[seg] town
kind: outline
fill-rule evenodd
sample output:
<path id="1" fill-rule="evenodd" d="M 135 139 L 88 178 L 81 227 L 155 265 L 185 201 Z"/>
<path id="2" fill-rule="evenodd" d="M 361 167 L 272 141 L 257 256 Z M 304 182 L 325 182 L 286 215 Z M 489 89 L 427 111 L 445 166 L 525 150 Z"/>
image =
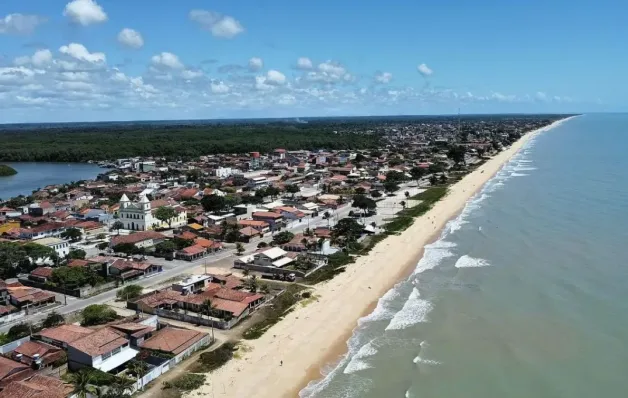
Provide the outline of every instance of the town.
<path id="1" fill-rule="evenodd" d="M 97 179 L 42 187 L 28 196 L 7 198 L 0 205 L 0 397 L 41 396 L 38 391 L 48 391 L 45 397 L 126 396 L 178 396 L 201 385 L 207 374 L 236 355 L 240 341 L 258 338 L 296 304 L 316 300 L 316 285 L 335 277 L 387 236 L 404 230 L 448 192 L 446 188 L 530 131 L 546 126 L 564 116 L 521 116 L 514 115 L 356 121 L 330 124 L 335 135 L 376 136 L 377 147 L 338 149 L 315 148 L 299 149 L 291 142 L 273 142 L 273 149 L 236 153 L 208 153 L 190 157 L 177 154 L 87 159 L 104 167 Z"/>

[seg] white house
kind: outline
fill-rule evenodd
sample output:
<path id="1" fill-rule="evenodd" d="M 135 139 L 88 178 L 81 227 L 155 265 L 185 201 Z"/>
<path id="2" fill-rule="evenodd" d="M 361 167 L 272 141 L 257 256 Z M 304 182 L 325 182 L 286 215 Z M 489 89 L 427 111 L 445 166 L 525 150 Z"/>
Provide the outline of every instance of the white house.
<path id="1" fill-rule="evenodd" d="M 95 368 L 104 372 L 108 372 L 115 369 L 134 358 L 138 355 L 139 351 L 130 347 L 130 342 L 124 333 L 110 327 L 106 327 L 72 342 L 67 345 L 68 363 L 69 369 L 74 371 L 86 367 Z"/>
<path id="2" fill-rule="evenodd" d="M 49 247 L 55 250 L 58 256 L 62 258 L 66 257 L 69 253 L 70 249 L 68 242 L 58 238 L 50 237 L 48 238 L 43 238 L 36 241 L 37 244 Z"/>
<path id="3" fill-rule="evenodd" d="M 183 207 L 171 204 L 165 204 L 165 206 L 174 208 L 177 212 L 177 216 L 170 220 L 170 224 L 155 218 L 153 214 L 156 209 L 153 209 L 151 203 L 145 195 L 140 196 L 138 202 L 131 202 L 127 196 L 124 194 L 120 200 L 119 216 L 119 220 L 124 224 L 124 228 L 129 230 L 144 231 L 159 228 L 177 228 L 187 225 L 187 211 Z"/>

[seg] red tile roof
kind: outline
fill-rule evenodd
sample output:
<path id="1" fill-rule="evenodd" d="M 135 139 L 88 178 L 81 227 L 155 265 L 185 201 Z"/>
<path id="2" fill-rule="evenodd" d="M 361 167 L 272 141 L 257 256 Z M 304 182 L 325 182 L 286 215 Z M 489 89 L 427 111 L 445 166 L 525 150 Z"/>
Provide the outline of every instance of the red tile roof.
<path id="1" fill-rule="evenodd" d="M 37 374 L 22 381 L 14 381 L 8 384 L 0 393 L 0 398 L 66 398 L 73 391 L 73 387 L 69 384 L 67 384 L 60 380 L 52 377 Z"/>
<path id="2" fill-rule="evenodd" d="M 47 338 L 67 344 L 71 343 L 90 334 L 94 333 L 94 330 L 76 325 L 63 325 L 56 327 L 52 328 L 44 329 L 38 333 L 39 336 Z"/>
<path id="3" fill-rule="evenodd" d="M 154 335 L 143 343 L 142 348 L 161 351 L 177 355 L 184 351 L 205 337 L 207 334 L 192 330 L 176 328 L 174 327 L 166 327 L 154 333 Z"/>
<path id="4" fill-rule="evenodd" d="M 187 247 L 179 251 L 180 252 L 189 255 L 195 255 L 200 254 L 205 252 L 206 250 L 205 248 L 199 245 L 192 245 L 194 246 Z"/>
<path id="5" fill-rule="evenodd" d="M 49 278 L 51 277 L 53 272 L 53 268 L 49 267 L 39 267 L 31 271 L 30 275 L 36 276 L 44 278 Z"/>
<path id="6" fill-rule="evenodd" d="M 30 369 L 29 366 L 12 360 L 4 357 L 0 356 L 0 380 L 4 379 L 9 376 L 17 372 Z"/>
<path id="7" fill-rule="evenodd" d="M 68 345 L 82 352 L 94 357 L 107 353 L 129 342 L 128 341 L 123 332 L 118 331 L 110 327 L 106 327 L 75 341 Z"/>
<path id="8" fill-rule="evenodd" d="M 125 235 L 117 236 L 113 237 L 111 241 L 113 246 L 120 244 L 126 243 L 130 243 L 135 244 L 146 240 L 153 239 L 164 239 L 167 237 L 159 232 L 151 231 L 142 231 L 123 236 Z"/>
<path id="9" fill-rule="evenodd" d="M 282 218 L 282 215 L 277 213 L 271 212 L 255 212 L 251 215 L 254 217 L 267 218 L 277 219 Z"/>

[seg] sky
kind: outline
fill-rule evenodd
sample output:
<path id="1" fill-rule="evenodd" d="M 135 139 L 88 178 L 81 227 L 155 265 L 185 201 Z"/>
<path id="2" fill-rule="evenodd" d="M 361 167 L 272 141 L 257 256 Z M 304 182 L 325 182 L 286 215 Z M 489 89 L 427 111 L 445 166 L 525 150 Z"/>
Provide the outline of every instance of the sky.
<path id="1" fill-rule="evenodd" d="M 623 1 L 455 0 L 393 2 L 377 0 L 309 1 L 261 0 L 1 0 L 0 5 L 0 123 L 141 120 L 424 114 L 486 113 L 622 112 L 628 108 L 628 3 Z"/>

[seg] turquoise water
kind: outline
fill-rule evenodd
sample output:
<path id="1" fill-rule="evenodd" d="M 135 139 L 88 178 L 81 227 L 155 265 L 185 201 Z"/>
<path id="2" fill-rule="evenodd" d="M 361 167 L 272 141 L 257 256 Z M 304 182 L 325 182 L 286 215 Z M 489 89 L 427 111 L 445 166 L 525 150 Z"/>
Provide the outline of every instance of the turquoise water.
<path id="1" fill-rule="evenodd" d="M 0 177 L 0 199 L 6 200 L 19 195 L 30 195 L 32 191 L 50 184 L 59 184 L 88 179 L 94 179 L 97 175 L 106 171 L 96 165 L 79 163 L 56 163 L 34 162 L 16 162 L 14 163 L 4 163 L 14 168 L 19 173 L 13 176 Z"/>
<path id="2" fill-rule="evenodd" d="M 387 293 L 372 314 L 362 319 L 349 342 L 349 356 L 326 370 L 327 376 L 301 391 L 301 397 L 351 397 L 492 398 L 623 397 L 628 396 L 628 175 L 628 115 L 584 115 L 539 135 L 531 142 L 470 201 L 461 216 L 449 223 L 440 240 L 428 246 L 413 275 Z"/>

